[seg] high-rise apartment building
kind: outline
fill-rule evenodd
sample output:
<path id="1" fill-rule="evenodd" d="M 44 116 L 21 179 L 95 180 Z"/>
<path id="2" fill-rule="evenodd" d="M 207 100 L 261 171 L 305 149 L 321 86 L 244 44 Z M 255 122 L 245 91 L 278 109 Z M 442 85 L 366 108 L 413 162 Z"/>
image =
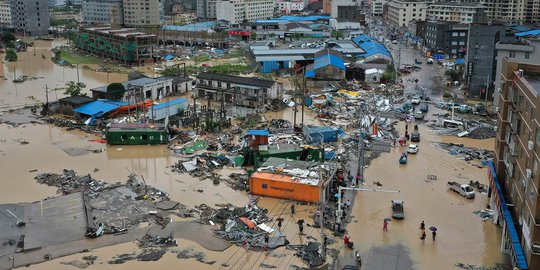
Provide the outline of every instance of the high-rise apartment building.
<path id="1" fill-rule="evenodd" d="M 219 0 L 197 0 L 196 5 L 196 12 L 197 18 L 205 20 L 217 19 L 216 4 Z"/>
<path id="2" fill-rule="evenodd" d="M 0 28 L 4 29 L 8 28 L 12 28 L 12 24 L 11 9 L 10 3 L 5 1 L 0 1 Z"/>
<path id="3" fill-rule="evenodd" d="M 12 22 L 12 26 L 16 32 L 32 36 L 44 36 L 48 35 L 48 29 L 50 24 L 48 0 L 10 0 Z"/>
<path id="4" fill-rule="evenodd" d="M 496 210 L 496 221 L 505 228 L 514 228 L 514 233 L 503 231 L 502 248 L 507 249 L 514 265 L 527 263 L 529 269 L 540 269 L 540 174 L 539 170 L 540 162 L 540 34 L 533 38 L 522 39 L 512 43 L 498 43 L 496 47 L 499 51 L 498 59 L 499 73 L 499 81 L 496 93 L 499 97 L 497 103 L 498 112 L 497 123 L 497 133 L 494 165 L 499 185 L 490 184 L 491 190 L 501 191 L 502 197 L 492 193 L 490 204 L 492 209 Z M 523 56 L 527 55 L 528 59 L 516 57 L 518 53 Z M 520 260 L 520 251 L 524 257 Z M 503 206 L 502 200 L 507 201 Z"/>
<path id="5" fill-rule="evenodd" d="M 382 16 L 383 14 L 383 7 L 387 2 L 387 0 L 372 0 L 371 3 L 371 12 L 372 16 Z"/>
<path id="6" fill-rule="evenodd" d="M 536 0 L 438 0 L 439 3 L 471 3 L 480 4 L 485 7 L 486 16 L 488 21 L 509 23 L 516 24 L 532 24 L 540 22 L 540 1 Z"/>
<path id="7" fill-rule="evenodd" d="M 156 26 L 160 25 L 161 19 L 161 4 L 159 0 L 123 0 L 124 22 L 125 26 L 135 27 L 139 27 Z"/>
<path id="8" fill-rule="evenodd" d="M 410 21 L 414 20 L 418 21 L 422 21 L 426 19 L 426 11 L 428 3 L 424 1 L 414 0 L 393 0 L 387 3 L 388 8 L 387 15 L 387 20 L 392 24 L 399 27 L 403 26 L 407 26 Z"/>
<path id="9" fill-rule="evenodd" d="M 472 23 L 483 23 L 487 21 L 487 18 L 485 12 L 485 6 L 478 3 L 458 3 L 440 2 L 438 3 L 433 3 L 428 5 L 426 12 L 426 19 L 428 20 L 443 21 L 461 23 L 467 24 Z"/>
<path id="10" fill-rule="evenodd" d="M 241 23 L 245 21 L 251 21 L 261 19 L 267 19 L 272 18 L 274 14 L 275 0 L 224 0 L 216 3 L 216 11 L 218 20 L 225 20 L 233 24 L 237 24 Z"/>
<path id="11" fill-rule="evenodd" d="M 87 23 L 91 23 L 101 25 L 124 25 L 124 19 L 123 0 L 85 0 L 82 4 L 82 12 L 83 22 Z"/>

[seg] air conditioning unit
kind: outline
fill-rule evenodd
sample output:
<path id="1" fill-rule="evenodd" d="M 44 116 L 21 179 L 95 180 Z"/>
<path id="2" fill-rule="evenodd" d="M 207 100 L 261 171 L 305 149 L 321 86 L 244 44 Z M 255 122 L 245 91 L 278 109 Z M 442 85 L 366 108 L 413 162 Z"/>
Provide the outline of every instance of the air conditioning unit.
<path id="1" fill-rule="evenodd" d="M 530 150 L 534 150 L 534 142 L 532 141 L 528 141 L 528 149 Z"/>
<path id="2" fill-rule="evenodd" d="M 518 75 L 519 77 L 523 77 L 524 72 L 523 69 L 519 69 L 518 71 Z"/>
<path id="3" fill-rule="evenodd" d="M 497 107 L 499 106 L 495 107 L 495 112 L 498 113 L 499 111 L 499 107 Z"/>
<path id="4" fill-rule="evenodd" d="M 532 170 L 530 169 L 526 169 L 526 177 L 528 178 L 532 178 Z"/>

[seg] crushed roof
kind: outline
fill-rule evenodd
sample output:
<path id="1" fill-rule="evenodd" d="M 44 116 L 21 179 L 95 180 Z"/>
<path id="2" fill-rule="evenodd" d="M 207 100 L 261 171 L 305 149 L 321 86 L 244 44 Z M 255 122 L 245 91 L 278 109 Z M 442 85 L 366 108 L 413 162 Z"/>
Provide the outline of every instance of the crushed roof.
<path id="1" fill-rule="evenodd" d="M 262 79 L 254 77 L 245 77 L 229 75 L 224 74 L 204 72 L 197 75 L 197 79 L 206 79 L 233 83 L 242 85 L 246 85 L 262 87 L 271 88 L 275 83 L 275 81 L 271 80 Z"/>

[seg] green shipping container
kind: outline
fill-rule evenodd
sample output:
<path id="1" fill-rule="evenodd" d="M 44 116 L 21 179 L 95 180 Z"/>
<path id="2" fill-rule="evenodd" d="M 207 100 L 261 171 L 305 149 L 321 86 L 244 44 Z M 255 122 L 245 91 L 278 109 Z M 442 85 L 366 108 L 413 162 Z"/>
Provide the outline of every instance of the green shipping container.
<path id="1" fill-rule="evenodd" d="M 106 134 L 107 143 L 111 145 L 155 145 L 168 143 L 168 135 L 167 130 L 163 124 L 151 124 L 126 123 L 122 124 L 113 124 L 109 129 Z"/>

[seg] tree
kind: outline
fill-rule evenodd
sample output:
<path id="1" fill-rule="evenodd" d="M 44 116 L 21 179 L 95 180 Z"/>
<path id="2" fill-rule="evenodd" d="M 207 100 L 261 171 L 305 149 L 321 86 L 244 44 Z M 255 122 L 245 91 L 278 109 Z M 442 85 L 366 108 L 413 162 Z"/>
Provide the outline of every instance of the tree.
<path id="1" fill-rule="evenodd" d="M 344 33 L 340 31 L 332 31 L 331 34 L 331 36 L 335 38 L 337 40 L 341 39 L 339 38 L 343 39 L 344 37 Z"/>
<path id="2" fill-rule="evenodd" d="M 12 42 L 16 40 L 16 38 L 12 33 L 8 32 L 3 32 L 2 37 L 3 42 L 6 43 Z"/>
<path id="3" fill-rule="evenodd" d="M 252 32 L 251 34 L 251 38 L 252 40 L 256 40 L 257 36 L 257 33 L 256 32 Z"/>
<path id="4" fill-rule="evenodd" d="M 463 75 L 463 71 L 461 70 L 450 69 L 452 70 L 446 70 L 445 75 L 452 81 L 459 81 L 460 79 Z"/>
<path id="5" fill-rule="evenodd" d="M 298 40 L 302 37 L 302 34 L 298 33 L 293 33 L 292 36 L 293 39 Z"/>
<path id="6" fill-rule="evenodd" d="M 395 79 L 396 73 L 394 66 L 392 63 L 389 63 L 386 68 L 383 74 L 382 78 L 387 81 L 392 81 Z"/>
<path id="7" fill-rule="evenodd" d="M 87 86 L 83 83 L 79 82 L 69 81 L 66 85 L 66 91 L 65 89 L 64 95 L 75 96 L 79 96 L 83 95 L 81 94 L 82 90 Z"/>
<path id="8" fill-rule="evenodd" d="M 124 96 L 125 91 L 126 91 L 124 86 L 120 83 L 112 83 L 108 85 L 107 89 L 107 93 L 112 95 L 114 100 L 121 100 Z"/>
<path id="9" fill-rule="evenodd" d="M 163 76 L 167 76 L 171 77 L 178 76 L 178 74 L 183 74 L 183 69 L 178 67 L 174 67 L 170 66 L 171 67 L 165 67 L 164 70 L 163 70 L 158 73 Z"/>
<path id="10" fill-rule="evenodd" d="M 10 62 L 14 62 L 18 60 L 18 57 L 16 53 L 13 49 L 8 49 L 6 52 L 6 54 L 4 60 Z"/>

